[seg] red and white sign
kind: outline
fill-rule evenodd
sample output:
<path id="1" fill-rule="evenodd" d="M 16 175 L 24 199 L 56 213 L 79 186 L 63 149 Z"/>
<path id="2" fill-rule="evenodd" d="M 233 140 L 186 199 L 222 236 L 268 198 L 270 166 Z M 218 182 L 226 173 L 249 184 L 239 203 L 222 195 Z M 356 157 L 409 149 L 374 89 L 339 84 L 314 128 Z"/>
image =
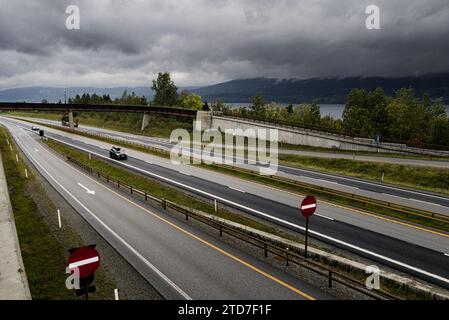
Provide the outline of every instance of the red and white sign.
<path id="1" fill-rule="evenodd" d="M 300 207 L 301 214 L 306 218 L 308 218 L 312 216 L 315 212 L 317 207 L 317 203 L 315 198 L 312 196 L 307 196 L 303 201 Z"/>
<path id="2" fill-rule="evenodd" d="M 97 251 L 93 247 L 88 246 L 79 248 L 72 252 L 72 253 L 68 260 L 68 267 L 70 270 L 79 269 L 79 274 L 80 278 L 84 278 L 92 275 L 98 268 L 100 264 L 100 257 Z"/>

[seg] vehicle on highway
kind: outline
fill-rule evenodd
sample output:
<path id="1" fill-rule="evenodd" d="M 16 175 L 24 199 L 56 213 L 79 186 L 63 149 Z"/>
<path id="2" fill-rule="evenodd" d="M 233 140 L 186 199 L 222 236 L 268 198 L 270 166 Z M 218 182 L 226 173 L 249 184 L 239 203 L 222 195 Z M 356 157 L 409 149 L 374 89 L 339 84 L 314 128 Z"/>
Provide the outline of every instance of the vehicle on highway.
<path id="1" fill-rule="evenodd" d="M 120 149 L 122 148 L 116 147 L 112 147 L 109 153 L 110 154 L 110 158 L 118 160 L 127 160 L 127 154 Z"/>
<path id="2" fill-rule="evenodd" d="M 40 130 L 39 127 L 33 126 L 31 127 L 32 131 L 39 131 Z"/>

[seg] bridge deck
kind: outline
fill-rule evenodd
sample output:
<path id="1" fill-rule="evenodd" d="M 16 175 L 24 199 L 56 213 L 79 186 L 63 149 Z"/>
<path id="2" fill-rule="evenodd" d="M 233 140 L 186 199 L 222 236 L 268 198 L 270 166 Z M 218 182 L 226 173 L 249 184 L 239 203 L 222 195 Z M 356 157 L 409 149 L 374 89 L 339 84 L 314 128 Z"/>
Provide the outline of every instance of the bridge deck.
<path id="1" fill-rule="evenodd" d="M 198 110 L 193 110 L 187 109 L 166 107 L 152 106 L 126 105 L 105 105 L 83 104 L 52 104 L 30 103 L 10 103 L 0 102 L 0 110 L 11 111 L 36 111 L 59 112 L 75 111 L 82 112 L 111 112 L 152 113 L 170 115 L 195 118 Z"/>

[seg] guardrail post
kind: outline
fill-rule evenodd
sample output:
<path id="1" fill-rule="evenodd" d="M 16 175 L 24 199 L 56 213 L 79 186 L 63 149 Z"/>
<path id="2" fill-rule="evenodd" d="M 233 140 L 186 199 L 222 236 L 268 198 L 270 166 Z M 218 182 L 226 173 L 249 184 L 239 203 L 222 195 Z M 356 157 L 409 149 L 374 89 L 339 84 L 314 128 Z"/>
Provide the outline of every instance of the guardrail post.
<path id="1" fill-rule="evenodd" d="M 333 273 L 330 269 L 329 271 L 328 284 L 329 289 L 330 288 L 332 288 L 332 279 Z"/>
<path id="2" fill-rule="evenodd" d="M 164 198 L 162 201 L 162 206 L 165 211 L 167 207 L 166 205 L 166 201 Z"/>
<path id="3" fill-rule="evenodd" d="M 148 196 L 146 191 L 145 193 L 145 201 L 149 200 L 148 199 Z"/>
<path id="4" fill-rule="evenodd" d="M 266 259 L 268 257 L 267 244 L 264 244 L 264 253 Z"/>
<path id="5" fill-rule="evenodd" d="M 120 188 L 120 181 L 118 179 L 117 184 L 118 188 Z"/>
<path id="6" fill-rule="evenodd" d="M 109 176 L 106 177 L 108 184 L 109 182 Z"/>
<path id="7" fill-rule="evenodd" d="M 132 195 L 133 193 L 133 188 L 134 187 L 130 186 L 130 191 Z"/>
<path id="8" fill-rule="evenodd" d="M 188 221 L 188 212 L 189 211 L 185 210 L 186 221 Z"/>
<path id="9" fill-rule="evenodd" d="M 220 224 L 219 229 L 220 233 L 220 237 L 222 237 L 223 233 L 222 231 L 222 227 Z"/>

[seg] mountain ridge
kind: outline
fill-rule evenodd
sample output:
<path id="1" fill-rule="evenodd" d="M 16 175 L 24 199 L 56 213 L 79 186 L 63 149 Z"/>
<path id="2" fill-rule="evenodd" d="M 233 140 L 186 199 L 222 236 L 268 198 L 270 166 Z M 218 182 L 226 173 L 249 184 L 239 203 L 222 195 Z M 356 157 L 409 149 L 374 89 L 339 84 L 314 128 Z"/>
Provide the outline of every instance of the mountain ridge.
<path id="1" fill-rule="evenodd" d="M 411 77 L 383 78 L 385 77 L 358 77 L 336 78 L 287 79 L 265 78 L 239 79 L 204 87 L 198 88 L 190 91 L 202 96 L 204 100 L 212 102 L 218 100 L 225 102 L 250 102 L 253 95 L 261 94 L 267 102 L 275 101 L 281 103 L 293 103 L 310 102 L 316 99 L 320 103 L 334 103 L 338 104 L 345 103 L 346 95 L 354 88 L 364 88 L 368 90 L 373 90 L 378 87 L 382 87 L 388 95 L 392 95 L 397 90 L 404 87 L 413 87 L 418 95 L 428 93 L 430 97 L 435 98 L 443 97 L 447 103 L 449 100 L 449 73 Z"/>

